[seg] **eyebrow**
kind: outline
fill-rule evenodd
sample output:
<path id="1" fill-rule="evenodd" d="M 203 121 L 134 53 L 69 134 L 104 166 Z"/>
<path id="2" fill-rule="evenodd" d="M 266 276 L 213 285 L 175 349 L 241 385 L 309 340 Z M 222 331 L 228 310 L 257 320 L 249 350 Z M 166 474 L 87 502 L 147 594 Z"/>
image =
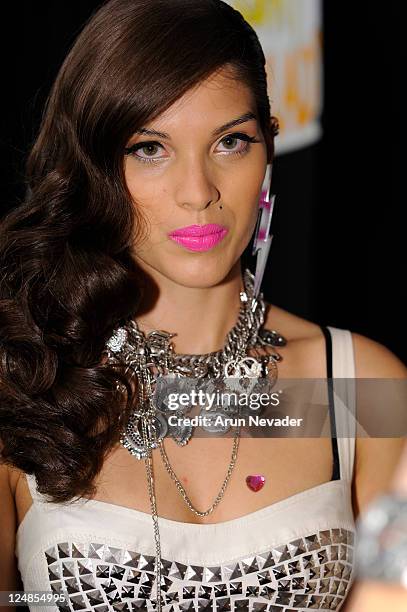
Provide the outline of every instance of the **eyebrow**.
<path id="1" fill-rule="evenodd" d="M 251 120 L 257 120 L 256 115 L 252 112 L 247 112 L 241 116 L 228 122 L 225 124 L 217 128 L 212 132 L 212 136 L 218 136 L 223 132 L 228 130 L 236 126 L 247 122 Z M 141 128 L 134 131 L 135 134 L 141 134 L 161 138 L 168 139 L 172 138 L 168 134 L 154 130 L 154 129 Z"/>

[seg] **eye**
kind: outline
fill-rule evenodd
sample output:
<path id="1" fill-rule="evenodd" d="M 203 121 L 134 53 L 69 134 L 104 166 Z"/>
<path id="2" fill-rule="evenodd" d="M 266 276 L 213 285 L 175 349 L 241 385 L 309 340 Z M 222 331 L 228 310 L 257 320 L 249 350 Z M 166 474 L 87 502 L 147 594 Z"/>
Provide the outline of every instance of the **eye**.
<path id="1" fill-rule="evenodd" d="M 161 144 L 152 140 L 151 142 L 143 142 L 137 143 L 125 149 L 125 154 L 134 156 L 138 160 L 144 163 L 152 163 L 164 158 L 153 156 L 157 151 L 157 149 L 162 148 Z M 146 156 L 138 154 L 142 151 Z"/>
<path id="2" fill-rule="evenodd" d="M 228 153 L 240 155 L 248 152 L 252 143 L 260 142 L 259 140 L 244 133 L 234 133 L 226 136 L 221 140 L 220 144 L 226 145 L 226 150 L 220 152 L 222 153 Z M 237 143 L 240 146 L 236 146 Z"/>

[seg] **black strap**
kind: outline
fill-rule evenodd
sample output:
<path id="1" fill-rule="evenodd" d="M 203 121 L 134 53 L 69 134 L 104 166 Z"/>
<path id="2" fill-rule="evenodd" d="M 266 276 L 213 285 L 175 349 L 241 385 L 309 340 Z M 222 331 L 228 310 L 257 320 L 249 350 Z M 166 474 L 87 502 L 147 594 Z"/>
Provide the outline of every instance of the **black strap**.
<path id="1" fill-rule="evenodd" d="M 332 367 L 332 339 L 330 331 L 326 326 L 320 326 L 324 334 L 326 342 L 327 381 L 329 403 L 331 434 L 333 458 L 333 471 L 331 480 L 340 480 L 340 463 L 338 449 L 336 426 L 334 403 Z"/>

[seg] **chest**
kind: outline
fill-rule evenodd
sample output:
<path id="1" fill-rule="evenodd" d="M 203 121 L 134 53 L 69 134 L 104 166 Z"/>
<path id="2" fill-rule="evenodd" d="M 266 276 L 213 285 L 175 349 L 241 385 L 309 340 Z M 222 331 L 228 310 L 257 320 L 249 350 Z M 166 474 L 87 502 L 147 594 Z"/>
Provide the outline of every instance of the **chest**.
<path id="1" fill-rule="evenodd" d="M 330 439 L 313 440 L 299 439 L 257 439 L 241 438 L 234 467 L 222 500 L 208 517 L 199 517 L 191 512 L 166 468 L 158 450 L 154 451 L 153 463 L 155 486 L 159 515 L 173 520 L 205 524 L 229 520 L 247 514 L 302 491 L 331 480 L 332 471 L 332 452 Z M 222 486 L 230 466 L 233 446 L 233 438 L 218 439 L 198 438 L 190 441 L 187 447 L 178 447 L 172 439 L 165 439 L 165 448 L 172 468 L 194 507 L 202 512 L 211 506 Z M 105 465 L 98 479 L 97 499 L 133 508 L 149 513 L 150 509 L 145 463 L 134 458 L 124 449 L 117 449 Z M 262 489 L 254 493 L 246 484 L 246 476 L 259 474 L 266 478 Z"/>

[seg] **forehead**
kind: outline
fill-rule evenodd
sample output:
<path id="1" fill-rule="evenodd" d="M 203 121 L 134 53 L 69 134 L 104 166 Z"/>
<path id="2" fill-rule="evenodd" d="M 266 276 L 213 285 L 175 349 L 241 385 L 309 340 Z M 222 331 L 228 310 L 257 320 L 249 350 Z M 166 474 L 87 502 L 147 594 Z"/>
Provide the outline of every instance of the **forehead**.
<path id="1" fill-rule="evenodd" d="M 197 128 L 201 127 L 207 131 L 225 122 L 232 117 L 238 116 L 250 111 L 257 115 L 255 105 L 254 97 L 251 90 L 245 83 L 233 76 L 229 70 L 222 69 L 193 87 L 163 113 L 144 127 L 153 126 L 158 130 L 161 126 L 166 132 L 187 126 Z"/>

